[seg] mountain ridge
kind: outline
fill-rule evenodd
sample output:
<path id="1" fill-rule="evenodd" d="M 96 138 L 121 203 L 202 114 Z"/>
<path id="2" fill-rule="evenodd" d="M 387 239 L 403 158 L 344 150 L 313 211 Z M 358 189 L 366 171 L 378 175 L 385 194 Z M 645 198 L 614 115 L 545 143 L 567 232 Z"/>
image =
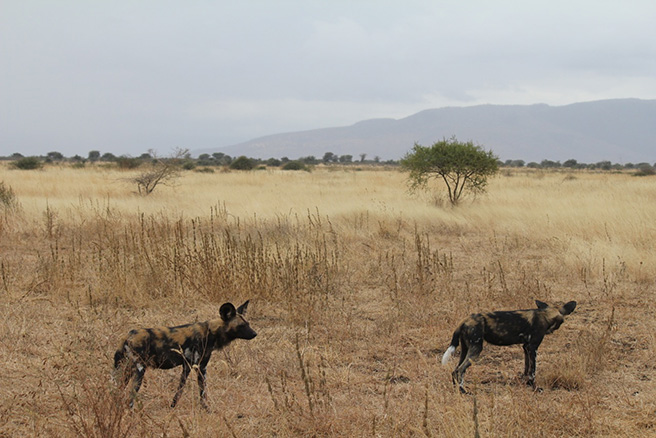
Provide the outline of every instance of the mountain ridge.
<path id="1" fill-rule="evenodd" d="M 312 155 L 321 158 L 325 152 L 356 157 L 365 153 L 368 158 L 399 159 L 412 148 L 415 142 L 426 146 L 442 139 L 454 136 L 462 141 L 473 141 L 486 149 L 491 149 L 501 159 L 519 159 L 529 161 L 576 159 L 581 162 L 596 162 L 606 160 L 623 163 L 630 162 L 652 162 L 656 160 L 656 100 L 628 98 L 575 103 L 559 106 L 552 106 L 541 103 L 526 105 L 502 105 L 486 104 L 463 107 L 450 106 L 423 110 L 400 119 L 386 118 L 366 119 L 347 126 L 321 128 L 268 135 L 226 147 L 196 151 L 200 153 L 223 152 L 233 156 L 245 155 L 253 158 L 287 157 L 292 159 Z"/>

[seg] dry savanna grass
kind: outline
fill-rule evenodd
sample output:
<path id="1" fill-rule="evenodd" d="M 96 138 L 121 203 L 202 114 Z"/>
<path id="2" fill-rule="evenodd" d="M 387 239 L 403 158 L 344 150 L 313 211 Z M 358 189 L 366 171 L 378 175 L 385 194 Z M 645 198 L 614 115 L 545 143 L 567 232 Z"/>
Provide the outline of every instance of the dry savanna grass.
<path id="1" fill-rule="evenodd" d="M 468 437 L 475 436 L 643 436 L 656 434 L 655 284 L 656 272 L 656 180 L 623 174 L 514 171 L 491 179 L 488 194 L 451 209 L 436 194 L 408 194 L 404 175 L 393 169 L 316 169 L 312 172 L 253 171 L 249 172 L 184 173 L 174 187 L 159 187 L 148 197 L 139 196 L 128 180 L 133 173 L 98 167 L 77 168 L 49 166 L 36 172 L 0 168 L 0 181 L 13 190 L 17 202 L 0 208 L 0 436 L 197 437 L 396 436 Z M 120 337 L 133 327 L 179 324 L 215 318 L 222 302 L 238 304 L 250 298 L 249 320 L 260 335 L 251 341 L 238 341 L 214 355 L 208 366 L 208 414 L 199 406 L 196 381 L 191 378 L 176 409 L 169 407 L 181 370 L 148 370 L 134 409 L 126 408 L 125 395 L 109 381 L 113 355 Z M 443 368 L 439 361 L 458 323 L 472 312 L 533 307 L 535 298 L 555 304 L 575 299 L 579 306 L 558 331 L 546 337 L 538 353 L 537 382 L 545 391 L 535 393 L 521 382 L 522 347 L 485 347 L 480 359 L 465 375 L 471 395 L 459 395 L 449 380 L 455 361 Z"/>

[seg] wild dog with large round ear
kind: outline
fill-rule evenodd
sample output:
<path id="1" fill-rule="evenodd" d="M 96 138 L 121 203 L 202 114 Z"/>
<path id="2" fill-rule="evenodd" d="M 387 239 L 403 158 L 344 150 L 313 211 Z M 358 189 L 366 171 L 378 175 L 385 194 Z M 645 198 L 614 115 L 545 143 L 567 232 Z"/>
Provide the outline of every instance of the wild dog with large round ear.
<path id="1" fill-rule="evenodd" d="M 114 364 L 115 374 L 120 375 L 123 385 L 127 385 L 130 379 L 134 378 L 131 406 L 141 386 L 146 368 L 170 369 L 179 366 L 183 366 L 179 385 L 170 407 L 175 407 L 181 394 L 192 367 L 198 367 L 198 381 L 201 405 L 207 409 L 205 388 L 206 368 L 213 351 L 221 349 L 236 339 L 252 340 L 257 334 L 250 326 L 245 316 L 249 301 L 247 301 L 236 309 L 232 303 L 224 303 L 219 310 L 220 318 L 207 321 L 171 327 L 144 328 L 132 330 L 123 338 L 114 356 Z"/>
<path id="2" fill-rule="evenodd" d="M 559 308 L 553 307 L 541 301 L 536 300 L 537 309 L 507 311 L 473 314 L 463 321 L 453 334 L 451 343 L 442 358 L 442 364 L 446 365 L 449 359 L 459 345 L 461 346 L 460 360 L 452 374 L 453 383 L 458 385 L 462 393 L 466 392 L 464 388 L 464 374 L 467 369 L 480 354 L 482 350 L 484 340 L 491 344 L 498 345 L 505 345 L 522 344 L 525 356 L 525 364 L 524 375 L 527 384 L 535 388 L 536 360 L 537 350 L 546 334 L 550 334 L 557 330 L 563 322 L 565 316 L 571 314 L 576 307 L 577 302 L 571 301 Z"/>

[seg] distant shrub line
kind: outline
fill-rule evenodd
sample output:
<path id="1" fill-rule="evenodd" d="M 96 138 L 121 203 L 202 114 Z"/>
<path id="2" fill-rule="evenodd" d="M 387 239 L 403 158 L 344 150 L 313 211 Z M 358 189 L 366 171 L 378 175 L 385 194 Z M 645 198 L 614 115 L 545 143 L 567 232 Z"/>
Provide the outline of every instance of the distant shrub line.
<path id="1" fill-rule="evenodd" d="M 227 167 L 234 170 L 251 170 L 266 167 L 278 167 L 284 170 L 310 170 L 310 166 L 322 164 L 327 165 L 339 164 L 344 165 L 375 165 L 382 164 L 396 166 L 400 164 L 400 160 L 382 160 L 377 156 L 372 159 L 367 159 L 366 154 L 360 154 L 359 159 L 354 159 L 353 155 L 338 155 L 327 151 L 321 159 L 311 155 L 292 159 L 287 157 L 262 159 L 243 156 L 235 157 L 219 152 L 211 154 L 200 154 L 197 158 L 193 158 L 188 154 L 184 157 L 181 167 L 186 170 L 205 168 Z M 38 169 L 47 163 L 72 163 L 77 167 L 83 167 L 87 163 L 102 163 L 113 164 L 122 169 L 134 169 L 146 164 L 151 163 L 156 159 L 149 153 L 144 153 L 137 157 L 123 155 L 118 157 L 111 153 L 105 153 L 101 155 L 99 151 L 90 151 L 87 158 L 76 155 L 72 157 L 66 157 L 58 152 L 50 152 L 44 156 L 30 156 L 26 157 L 19 153 L 15 153 L 9 156 L 0 157 L 4 161 L 11 161 L 11 166 L 17 169 L 26 170 Z M 652 164 L 647 162 L 619 164 L 608 161 L 601 161 L 593 163 L 583 163 L 571 158 L 563 162 L 544 159 L 540 162 L 526 162 L 520 159 L 513 160 L 509 159 L 504 161 L 499 160 L 499 166 L 505 168 L 556 169 L 585 169 L 610 171 L 615 170 L 636 170 L 636 176 L 648 176 L 656 174 L 656 163 Z M 200 170 L 206 172 L 211 170 Z"/>

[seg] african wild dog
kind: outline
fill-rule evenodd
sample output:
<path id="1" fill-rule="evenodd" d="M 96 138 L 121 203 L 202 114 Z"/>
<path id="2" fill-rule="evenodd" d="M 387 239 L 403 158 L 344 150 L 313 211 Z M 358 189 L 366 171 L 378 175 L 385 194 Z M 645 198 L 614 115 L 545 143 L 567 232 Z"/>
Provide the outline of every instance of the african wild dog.
<path id="1" fill-rule="evenodd" d="M 453 334 L 451 343 L 442 358 L 442 364 L 445 365 L 460 343 L 461 345 L 460 361 L 452 374 L 453 384 L 458 384 L 461 392 L 465 394 L 464 383 L 464 374 L 466 370 L 477 358 L 482 350 L 484 340 L 491 344 L 503 346 L 517 344 L 523 344 L 525 359 L 524 375 L 527 384 L 535 389 L 536 358 L 537 350 L 546 334 L 550 334 L 557 330 L 564 321 L 564 316 L 571 314 L 574 310 L 577 304 L 574 300 L 567 303 L 558 309 L 536 299 L 537 309 L 507 311 L 473 314 L 463 321 Z"/>
<path id="2" fill-rule="evenodd" d="M 197 367 L 201 405 L 207 410 L 205 389 L 206 367 L 213 351 L 221 349 L 235 339 L 253 339 L 256 334 L 244 317 L 249 300 L 236 309 L 232 303 L 224 303 L 219 310 L 221 318 L 173 327 L 146 328 L 131 330 L 123 339 L 114 356 L 114 368 L 116 373 L 122 377 L 121 381 L 125 387 L 132 376 L 134 377 L 131 407 L 140 388 L 147 367 L 165 369 L 169 369 L 182 365 L 182 373 L 179 385 L 170 407 L 176 406 L 192 367 Z"/>

